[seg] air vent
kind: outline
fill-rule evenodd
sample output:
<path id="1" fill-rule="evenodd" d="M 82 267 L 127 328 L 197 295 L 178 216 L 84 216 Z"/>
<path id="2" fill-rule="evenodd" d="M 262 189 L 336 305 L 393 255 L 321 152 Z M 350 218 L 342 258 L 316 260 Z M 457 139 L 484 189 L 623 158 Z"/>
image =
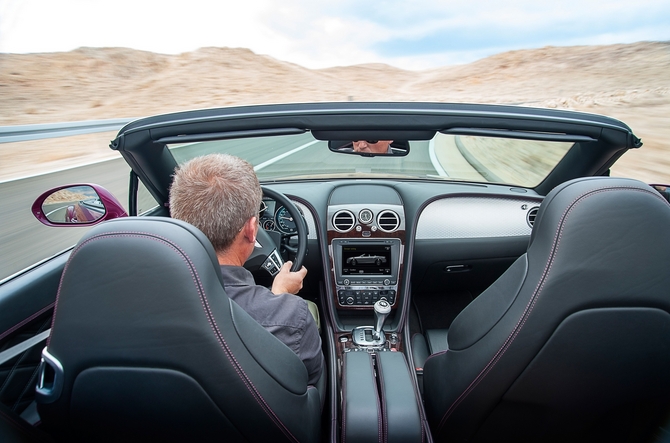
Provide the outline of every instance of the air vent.
<path id="1" fill-rule="evenodd" d="M 347 210 L 340 210 L 334 214 L 332 222 L 334 229 L 340 232 L 344 233 L 349 231 L 355 227 L 356 219 L 353 213 Z"/>
<path id="2" fill-rule="evenodd" d="M 539 210 L 539 207 L 533 207 L 528 211 L 527 216 L 526 215 L 528 225 L 532 228 L 533 226 Z"/>
<path id="3" fill-rule="evenodd" d="M 398 229 L 400 225 L 400 219 L 398 215 L 394 212 L 390 210 L 384 210 L 379 213 L 377 219 L 377 224 L 380 230 L 387 232 L 392 232 Z"/>
<path id="4" fill-rule="evenodd" d="M 372 222 L 373 218 L 373 214 L 371 210 L 367 209 L 364 209 L 359 212 L 358 216 L 359 220 L 362 224 L 369 224 Z"/>

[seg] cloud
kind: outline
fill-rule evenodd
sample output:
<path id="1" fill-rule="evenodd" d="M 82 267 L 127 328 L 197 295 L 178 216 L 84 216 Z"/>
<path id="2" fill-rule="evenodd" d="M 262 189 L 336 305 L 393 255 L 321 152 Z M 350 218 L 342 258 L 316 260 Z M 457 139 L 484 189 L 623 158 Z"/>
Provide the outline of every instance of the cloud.
<path id="1" fill-rule="evenodd" d="M 426 20 L 421 29 L 410 29 L 406 32 L 393 34 L 387 39 L 374 44 L 373 51 L 384 57 L 424 56 L 430 54 L 459 54 L 471 59 L 468 54 L 485 53 L 492 54 L 503 50 L 540 47 L 548 45 L 557 45 L 621 43 L 650 39 L 668 39 L 670 34 L 667 24 L 670 19 L 670 4 L 654 1 L 649 1 L 632 8 L 626 3 L 588 1 L 584 2 L 567 1 L 551 5 L 545 3 L 532 5 L 517 1 L 491 4 L 485 11 L 463 10 L 454 13 L 434 14 L 435 18 Z"/>
<path id="2" fill-rule="evenodd" d="M 0 27 L 13 22 L 11 29 L 4 33 L 0 41 L 0 51 L 11 52 L 67 51 L 82 46 L 120 46 L 166 53 L 176 53 L 193 50 L 203 46 L 245 46 L 254 40 L 254 36 L 257 31 L 258 12 L 268 8 L 269 0 L 253 0 L 248 2 L 231 4 L 204 0 L 191 0 L 187 2 L 175 0 L 59 0 L 12 0 L 22 4 L 6 16 L 0 17 Z"/>
<path id="3" fill-rule="evenodd" d="M 372 62 L 384 62 L 405 68 L 418 69 L 468 62 L 503 51 L 552 45 L 556 46 L 625 43 L 643 40 L 670 40 L 670 2 L 657 0 L 642 0 L 634 5 L 630 1 L 600 0 L 568 0 L 553 4 L 523 0 L 466 2 L 462 1 L 439 2 L 424 0 L 409 2 L 399 0 L 395 1 L 365 2 L 343 1 L 339 2 L 313 1 L 308 8 L 301 0 L 285 0 L 277 11 L 267 12 L 261 16 L 265 26 L 277 34 L 287 43 L 275 52 L 306 66 L 315 67 Z"/>
<path id="4" fill-rule="evenodd" d="M 82 46 L 121 46 L 163 53 L 180 53 L 206 46 L 246 47 L 255 52 L 312 68 L 380 62 L 411 69 L 419 69 L 467 62 L 503 51 L 552 45 L 601 44 L 670 39 L 670 3 L 665 0 L 639 0 L 634 4 L 628 0 L 567 0 L 551 3 L 532 0 L 482 1 L 392 0 L 387 1 L 321 0 L 245 0 L 241 2 L 220 2 L 205 0 L 3 0 L 0 4 L 0 52 L 38 52 L 67 51 Z"/>

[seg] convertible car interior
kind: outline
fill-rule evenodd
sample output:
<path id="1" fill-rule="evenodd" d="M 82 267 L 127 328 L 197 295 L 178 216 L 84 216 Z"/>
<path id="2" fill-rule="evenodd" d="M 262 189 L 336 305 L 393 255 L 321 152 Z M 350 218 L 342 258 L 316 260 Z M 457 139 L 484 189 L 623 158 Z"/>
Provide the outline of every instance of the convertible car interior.
<path id="1" fill-rule="evenodd" d="M 665 188 L 610 175 L 610 167 L 625 153 L 643 145 L 626 124 L 608 117 L 577 112 L 508 106 L 429 103 L 319 103 L 210 109 L 150 117 L 127 124 L 110 144 L 130 166 L 129 201 L 124 205 L 97 183 L 58 184 L 37 198 L 31 212 L 45 224 L 56 228 L 90 226 L 72 248 L 0 284 L 0 441 L 210 441 L 373 442 L 492 441 L 670 442 L 670 205 Z M 208 239 L 195 227 L 170 217 L 169 190 L 175 169 L 187 159 L 219 151 L 242 157 L 253 165 L 264 192 L 257 249 L 246 264 L 259 285 L 269 286 L 282 263 L 292 259 L 294 271 L 304 265 L 309 271 L 298 295 L 317 304 L 325 366 L 320 382 L 309 386 L 302 361 L 226 295 L 216 256 Z M 393 141 L 382 153 L 356 153 L 353 142 L 361 140 L 370 145 Z"/>

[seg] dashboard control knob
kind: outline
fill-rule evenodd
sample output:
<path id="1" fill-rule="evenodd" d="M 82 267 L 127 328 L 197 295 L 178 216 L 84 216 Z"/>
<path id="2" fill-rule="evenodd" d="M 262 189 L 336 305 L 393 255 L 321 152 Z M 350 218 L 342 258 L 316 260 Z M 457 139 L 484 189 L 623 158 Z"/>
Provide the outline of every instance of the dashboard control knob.
<path id="1" fill-rule="evenodd" d="M 344 282 L 343 282 L 345 286 L 349 286 L 350 284 L 350 280 L 348 279 L 344 279 Z"/>
<path id="2" fill-rule="evenodd" d="M 348 298 L 347 296 L 346 302 L 348 305 L 352 305 L 354 302 L 354 298 L 350 296 Z"/>
<path id="3" fill-rule="evenodd" d="M 383 285 L 388 285 L 390 284 L 390 280 L 389 279 L 385 279 L 383 283 L 385 284 Z"/>

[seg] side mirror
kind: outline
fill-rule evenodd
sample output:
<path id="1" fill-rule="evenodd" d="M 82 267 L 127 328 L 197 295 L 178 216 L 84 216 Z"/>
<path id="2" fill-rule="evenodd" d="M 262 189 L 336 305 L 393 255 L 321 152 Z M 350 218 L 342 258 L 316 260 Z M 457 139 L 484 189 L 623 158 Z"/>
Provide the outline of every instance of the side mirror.
<path id="1" fill-rule="evenodd" d="M 36 199 L 31 208 L 34 216 L 43 224 L 54 227 L 91 226 L 106 220 L 127 216 L 126 211 L 118 200 L 104 188 L 93 184 L 72 184 L 51 189 L 42 194 Z"/>

